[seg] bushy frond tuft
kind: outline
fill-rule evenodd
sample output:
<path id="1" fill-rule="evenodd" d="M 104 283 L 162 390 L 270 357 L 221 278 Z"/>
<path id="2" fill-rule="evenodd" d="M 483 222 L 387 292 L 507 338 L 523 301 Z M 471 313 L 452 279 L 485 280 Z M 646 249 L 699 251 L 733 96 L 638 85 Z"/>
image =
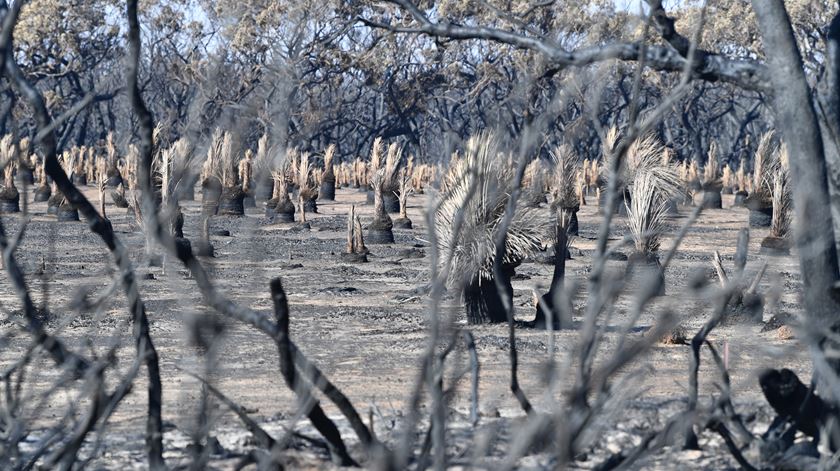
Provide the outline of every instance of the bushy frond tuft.
<path id="1" fill-rule="evenodd" d="M 498 139 L 490 133 L 482 133 L 467 140 L 465 153 L 450 170 L 446 177 L 435 220 L 438 242 L 442 260 L 452 259 L 452 268 L 449 274 L 449 282 L 454 285 L 463 281 L 463 277 L 476 277 L 480 280 L 490 280 L 495 252 L 494 238 L 513 189 L 514 172 L 507 159 L 501 156 Z M 538 216 L 534 210 L 518 207 L 508 232 L 504 258 L 504 263 L 517 263 L 539 248 L 542 237 L 546 231 L 546 218 Z M 460 214 L 463 218 L 458 234 L 453 234 Z"/>

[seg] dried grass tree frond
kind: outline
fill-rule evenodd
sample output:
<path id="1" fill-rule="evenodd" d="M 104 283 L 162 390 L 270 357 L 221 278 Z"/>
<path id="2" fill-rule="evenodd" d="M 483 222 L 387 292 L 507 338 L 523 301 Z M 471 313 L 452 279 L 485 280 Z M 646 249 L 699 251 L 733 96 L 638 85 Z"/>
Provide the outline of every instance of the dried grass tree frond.
<path id="1" fill-rule="evenodd" d="M 769 205 L 772 201 L 773 187 L 773 179 L 780 166 L 779 156 L 774 138 L 775 136 L 774 132 L 770 131 L 763 134 L 759 142 L 754 159 L 754 165 L 752 183 L 752 191 L 751 198 Z"/>
<path id="2" fill-rule="evenodd" d="M 401 170 L 399 182 L 400 181 L 398 197 L 400 210 L 399 215 L 400 219 L 408 219 L 407 208 L 408 199 L 414 191 L 410 184 L 411 178 L 407 167 Z"/>
<path id="3" fill-rule="evenodd" d="M 385 161 L 384 172 L 383 191 L 387 194 L 393 194 L 398 191 L 399 183 L 398 173 L 402 159 L 402 148 L 396 143 L 391 143 L 388 148 Z"/>
<path id="4" fill-rule="evenodd" d="M 298 157 L 297 163 L 295 170 L 296 185 L 297 185 L 300 197 L 304 200 L 311 200 L 317 196 L 317 190 L 314 181 L 312 169 L 310 163 L 310 158 L 309 154 L 305 152 L 301 152 Z"/>
<path id="5" fill-rule="evenodd" d="M 336 152 L 336 148 L 335 144 L 330 144 L 326 149 L 324 155 L 324 171 L 322 175 L 322 181 L 331 182 L 335 182 L 336 180 L 335 169 L 333 168 L 334 164 L 334 160 Z"/>
<path id="6" fill-rule="evenodd" d="M 382 137 L 376 137 L 373 142 L 371 149 L 370 160 L 369 165 L 367 171 L 367 179 L 370 180 L 375 173 L 378 172 L 381 166 L 381 162 L 383 151 Z"/>
<path id="7" fill-rule="evenodd" d="M 745 167 L 745 161 L 742 159 L 739 165 L 738 169 L 735 173 L 735 179 L 737 191 L 747 193 L 750 189 L 750 179 L 747 174 Z"/>
<path id="8" fill-rule="evenodd" d="M 737 184 L 734 173 L 732 170 L 731 166 L 727 164 L 723 167 L 722 178 L 722 185 L 724 189 L 730 190 L 734 190 Z"/>
<path id="9" fill-rule="evenodd" d="M 778 238 L 787 238 L 790 233 L 791 218 L 792 198 L 790 191 L 788 173 L 783 169 L 779 169 L 774 176 L 773 181 L 773 206 L 770 236 Z"/>
<path id="10" fill-rule="evenodd" d="M 446 178 L 447 186 L 440 196 L 440 201 L 435 220 L 435 228 L 442 260 L 453 259 L 448 282 L 454 286 L 459 286 L 465 276 L 481 283 L 492 280 L 492 270 L 495 253 L 494 239 L 508 202 L 514 181 L 514 173 L 507 160 L 501 156 L 498 139 L 491 133 L 482 133 L 472 137 L 467 141 L 465 154 L 450 171 Z M 540 217 L 535 210 L 519 207 L 516 212 L 507 234 L 503 263 L 516 264 L 539 248 L 547 227 L 544 217 Z M 459 234 L 453 234 L 459 213 L 464 214 Z"/>
<path id="11" fill-rule="evenodd" d="M 632 187 L 630 202 L 627 206 L 628 216 L 628 226 L 634 242 L 634 248 L 637 253 L 644 254 L 654 254 L 659 250 L 661 238 L 666 225 L 668 209 L 667 201 L 659 190 L 656 177 L 652 173 L 644 172 L 637 176 Z"/>
<path id="12" fill-rule="evenodd" d="M 255 176 L 264 175 L 269 175 L 271 171 L 272 165 L 271 159 L 272 157 L 268 133 L 264 133 L 258 141 L 256 155 L 253 162 L 253 171 Z"/>
<path id="13" fill-rule="evenodd" d="M 577 193 L 577 158 L 569 145 L 563 144 L 552 150 L 549 154 L 553 167 L 551 175 L 552 182 L 552 206 L 556 209 L 562 208 L 575 209 L 579 206 L 579 197 Z"/>
<path id="14" fill-rule="evenodd" d="M 685 193 L 684 186 L 681 182 L 677 169 L 672 165 L 662 165 L 662 154 L 665 150 L 661 143 L 655 136 L 648 134 L 633 142 L 628 149 L 626 160 L 626 167 L 624 181 L 633 186 L 640 175 L 645 174 L 650 178 L 658 193 L 668 199 L 676 197 Z"/>
<path id="15" fill-rule="evenodd" d="M 233 137 L 231 132 L 224 132 L 219 154 L 219 166 L 217 175 L 220 179 L 224 188 L 233 188 L 239 185 L 239 176 L 237 166 L 237 154 L 234 150 L 233 145 Z"/>
<path id="16" fill-rule="evenodd" d="M 238 174 L 241 185 L 242 191 L 246 193 L 250 191 L 252 179 L 253 159 L 253 153 L 250 149 L 246 150 L 244 158 L 240 160 L 238 168 Z"/>
<path id="17" fill-rule="evenodd" d="M 720 184 L 720 174 L 718 168 L 718 157 L 717 144 L 713 141 L 710 145 L 706 163 L 700 178 L 701 186 L 705 188 L 714 188 Z"/>

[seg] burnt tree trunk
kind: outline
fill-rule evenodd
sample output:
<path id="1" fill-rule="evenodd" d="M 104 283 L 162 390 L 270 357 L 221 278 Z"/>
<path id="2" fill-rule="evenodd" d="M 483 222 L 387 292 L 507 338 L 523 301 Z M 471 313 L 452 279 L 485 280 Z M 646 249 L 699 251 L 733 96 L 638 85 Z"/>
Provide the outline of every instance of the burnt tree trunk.
<path id="1" fill-rule="evenodd" d="M 505 264 L 502 268 L 502 276 L 501 283 L 505 288 L 504 293 L 500 293 L 495 279 L 483 279 L 477 275 L 464 289 L 463 298 L 468 324 L 502 323 L 507 321 L 507 314 L 502 297 L 504 295 L 512 305 L 513 293 L 511 278 L 514 273 L 515 265 Z"/>
<path id="2" fill-rule="evenodd" d="M 830 208 L 826 160 L 819 124 L 811 100 L 811 93 L 804 73 L 802 61 L 787 13 L 782 0 L 753 0 L 752 4 L 757 18 L 769 67 L 771 83 L 775 92 L 774 103 L 776 122 L 789 149 L 794 205 L 798 220 L 809 224 L 794 224 L 794 239 L 799 252 L 804 291 L 804 302 L 809 322 L 817 322 L 820 327 L 837 327 L 840 308 L 833 285 L 838 279 L 838 260 Z"/>

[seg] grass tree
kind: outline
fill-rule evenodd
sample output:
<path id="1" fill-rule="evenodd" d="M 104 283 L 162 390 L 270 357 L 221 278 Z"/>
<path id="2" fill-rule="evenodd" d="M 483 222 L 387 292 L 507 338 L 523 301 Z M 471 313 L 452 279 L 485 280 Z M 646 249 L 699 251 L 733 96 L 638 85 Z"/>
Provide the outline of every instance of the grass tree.
<path id="1" fill-rule="evenodd" d="M 292 162 L 296 161 L 296 155 L 294 149 L 289 149 L 280 153 L 274 157 L 274 162 L 275 168 L 272 172 L 273 184 L 272 182 L 273 191 L 272 198 L 266 202 L 266 206 L 265 215 L 276 222 L 294 222 L 294 217 L 296 210 L 295 205 L 292 201 L 289 195 L 289 185 L 293 175 Z"/>
<path id="2" fill-rule="evenodd" d="M 368 227 L 368 241 L 372 244 L 388 244 L 394 242 L 393 230 L 393 222 L 385 208 L 385 188 L 386 170 L 383 168 L 373 175 L 371 180 L 371 184 L 374 194 L 374 209 L 373 220 Z"/>
<path id="3" fill-rule="evenodd" d="M 268 133 L 264 133 L 260 138 L 257 145 L 257 150 L 252 169 L 253 183 L 254 188 L 253 193 L 255 200 L 266 201 L 270 199 L 274 196 L 274 182 L 272 170 L 277 164 L 271 160 L 276 156 L 275 148 L 270 145 Z"/>
<path id="4" fill-rule="evenodd" d="M 324 155 L 324 168 L 321 177 L 319 192 L 319 199 L 326 201 L 331 201 L 335 200 L 336 179 L 336 175 L 334 167 L 334 159 L 336 151 L 336 147 L 334 144 L 330 144 L 326 149 Z"/>
<path id="5" fill-rule="evenodd" d="M 702 197 L 700 204 L 703 209 L 722 209 L 722 181 L 718 166 L 717 145 L 713 141 L 710 145 L 706 163 L 699 177 L 700 188 Z"/>
<path id="6" fill-rule="evenodd" d="M 551 213 L 554 219 L 554 269 L 549 290 L 538 300 L 535 318 L 533 322 L 534 326 L 540 328 L 552 327 L 558 329 L 563 327 L 563 319 L 567 317 L 566 312 L 559 308 L 565 276 L 565 267 L 569 245 L 573 236 L 577 236 L 578 230 L 577 213 L 580 208 L 581 195 L 579 192 L 582 180 L 577 169 L 577 159 L 569 145 L 560 145 L 550 154 L 553 165 L 553 171 L 550 178 L 552 185 Z"/>
<path id="7" fill-rule="evenodd" d="M 736 169 L 734 177 L 735 181 L 735 200 L 734 202 L 735 206 L 744 206 L 751 187 L 751 181 L 745 167 L 745 159 L 742 159 L 737 170 Z"/>
<path id="8" fill-rule="evenodd" d="M 529 163 L 526 168 L 523 180 L 523 204 L 537 208 L 540 204 L 548 202 L 546 192 L 547 184 L 545 174 L 547 170 L 544 166 L 540 158 L 536 158 Z"/>
<path id="9" fill-rule="evenodd" d="M 763 252 L 775 255 L 785 255 L 789 254 L 791 245 L 791 229 L 792 197 L 788 172 L 786 166 L 781 166 L 774 175 L 773 184 L 773 196 L 772 217 L 769 235 L 761 241 L 761 250 Z"/>
<path id="10" fill-rule="evenodd" d="M 235 148 L 232 133 L 225 131 L 220 150 L 218 170 L 222 185 L 222 191 L 219 200 L 218 211 L 219 215 L 244 216 L 244 199 L 246 195 L 243 188 L 240 176 L 240 170 L 238 165 L 239 155 Z"/>
<path id="11" fill-rule="evenodd" d="M 773 202 L 773 192 L 774 178 L 780 167 L 780 158 L 779 149 L 775 142 L 775 134 L 771 131 L 762 135 L 755 154 L 750 193 L 744 202 L 749 209 L 749 227 L 768 227 L 772 224 Z"/>
<path id="12" fill-rule="evenodd" d="M 224 133 L 217 128 L 211 137 L 211 141 L 207 151 L 207 155 L 201 169 L 200 176 L 200 182 L 202 190 L 202 212 L 206 215 L 214 215 L 218 212 L 218 207 L 222 191 L 222 182 L 217 171 L 220 166 L 221 155 L 223 151 Z"/>
<path id="13" fill-rule="evenodd" d="M 493 134 L 483 133 L 468 139 L 464 156 L 451 166 L 448 174 L 444 177 L 438 209 L 435 214 L 435 231 L 441 260 L 449 265 L 448 282 L 451 287 L 463 289 L 463 300 L 468 322 L 472 324 L 505 322 L 507 318 L 503 297 L 511 304 L 513 291 L 510 278 L 521 261 L 539 248 L 545 227 L 545 219 L 532 209 L 522 207 L 517 208 L 507 232 L 501 260 L 495 260 L 497 229 L 501 223 L 515 182 L 513 169 L 508 159 L 500 152 L 498 139 Z M 501 270 L 494 270 L 494 262 L 500 263 Z M 502 279 L 496 279 L 494 272 L 499 272 Z"/>
<path id="14" fill-rule="evenodd" d="M 106 166 L 106 172 L 105 177 L 108 187 L 115 188 L 121 184 L 122 184 L 123 178 L 118 166 L 118 157 L 116 145 L 114 141 L 114 137 L 113 132 L 109 132 L 106 138 L 105 145 L 105 152 L 106 156 L 105 160 Z"/>
<path id="15" fill-rule="evenodd" d="M 415 192 L 411 184 L 410 170 L 407 166 L 400 171 L 398 200 L 400 208 L 399 212 L 399 216 L 394 222 L 394 227 L 402 229 L 411 229 L 413 225 L 411 220 L 408 216 L 407 210 L 408 202 L 408 198 Z"/>
<path id="16" fill-rule="evenodd" d="M 4 162 L 3 173 L 3 186 L 0 192 L 0 212 L 5 213 L 14 213 L 20 211 L 20 194 L 17 188 L 14 180 L 15 172 L 18 166 L 18 150 L 11 134 L 8 134 L 0 140 L 0 162 Z"/>
<path id="17" fill-rule="evenodd" d="M 656 177 L 649 172 L 640 172 L 633 181 L 631 201 L 627 204 L 628 220 L 628 226 L 633 242 L 633 251 L 628 258 L 627 270 L 629 274 L 640 272 L 643 276 L 639 278 L 644 282 L 658 283 L 658 294 L 664 294 L 664 281 L 658 254 L 661 238 L 665 231 L 668 212 L 668 198 L 659 185 Z"/>
<path id="18" fill-rule="evenodd" d="M 391 143 L 388 147 L 386 155 L 381 189 L 384 207 L 388 213 L 399 213 L 399 189 L 400 185 L 399 178 L 399 173 L 402 161 L 402 148 L 396 143 Z"/>
<path id="19" fill-rule="evenodd" d="M 52 189 L 47 178 L 43 162 L 35 157 L 33 153 L 33 163 L 35 178 L 37 185 L 34 192 L 34 202 L 44 202 L 49 200 L 52 193 Z"/>
<path id="20" fill-rule="evenodd" d="M 298 199 L 300 222 L 306 222 L 304 213 L 317 213 L 317 206 L 318 188 L 309 154 L 305 152 L 300 152 L 295 167 L 295 182 L 298 192 Z"/>

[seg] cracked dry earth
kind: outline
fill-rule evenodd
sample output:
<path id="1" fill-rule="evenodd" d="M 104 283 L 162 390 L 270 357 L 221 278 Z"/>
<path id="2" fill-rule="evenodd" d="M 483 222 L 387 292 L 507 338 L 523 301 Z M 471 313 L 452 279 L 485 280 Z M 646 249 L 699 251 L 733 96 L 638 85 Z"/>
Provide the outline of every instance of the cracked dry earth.
<path id="1" fill-rule="evenodd" d="M 366 419 L 371 410 L 378 438 L 396 444 L 410 390 L 417 378 L 419 359 L 427 344 L 426 317 L 429 252 L 423 211 L 425 196 L 412 196 L 409 214 L 416 228 L 395 231 L 396 244 L 372 246 L 369 264 L 347 264 L 338 260 L 345 243 L 345 217 L 352 202 L 365 223 L 371 220 L 372 207 L 365 204 L 365 194 L 352 189 L 340 189 L 334 202 L 318 202 L 319 214 L 309 215 L 310 232 L 266 221 L 260 203 L 242 218 L 214 217 L 210 228 L 216 234 L 229 230 L 230 236 L 212 235 L 217 257 L 206 262 L 218 288 L 233 300 L 271 316 L 268 280 L 281 276 L 290 302 L 292 339 L 352 401 Z M 75 350 L 91 354 L 120 341 L 118 369 L 126 371 L 134 352 L 125 300 L 118 289 L 99 312 L 79 312 L 80 299 L 100 296 L 114 283 L 114 270 L 106 250 L 83 222 L 56 223 L 42 203 L 29 206 L 34 216 L 17 254 L 38 304 L 48 298 L 47 327 Z M 161 268 L 138 268 L 138 278 L 162 365 L 165 458 L 171 467 L 189 462 L 190 433 L 194 429 L 201 388 L 184 370 L 204 374 L 209 354 L 191 343 L 188 326 L 216 316 L 203 305 L 200 294 L 184 269 L 170 260 Z M 447 436 L 448 455 L 453 464 L 475 461 L 491 469 L 503 459 L 524 416 L 509 390 L 507 325 L 469 326 L 475 337 L 481 368 L 479 426 L 469 425 L 469 375 L 458 376 L 468 366 L 466 353 L 460 345 L 448 362 L 446 386 L 458 388 L 450 400 Z M 571 467 L 589 469 L 613 453 L 633 446 L 685 406 L 690 347 L 660 343 L 623 370 L 618 385 L 624 401 L 593 431 L 592 445 Z M 313 437 L 317 434 L 306 420 L 297 420 L 295 399 L 280 377 L 277 351 L 269 338 L 236 321 L 219 318 L 224 326 L 212 372 L 206 375 L 218 389 L 243 406 L 276 438 L 293 429 Z M 690 230 L 666 275 L 666 296 L 654 301 L 631 330 L 630 338 L 641 338 L 664 308 L 673 311 L 691 336 L 709 316 L 712 308 L 685 288 L 700 273 L 707 276 L 711 251 L 719 250 L 728 269 L 732 264 L 738 230 L 747 224 L 747 210 L 732 207 L 729 195 L 722 210 L 704 212 Z M 806 348 L 756 324 L 733 324 L 717 328 L 709 338 L 717 346 L 727 345 L 734 401 L 753 432 L 763 433 L 772 418 L 757 385 L 756 373 L 763 367 L 790 367 L 804 378 L 810 375 Z M 574 370 L 563 373 L 554 392 L 546 388 L 543 371 L 551 355 L 564 370 L 575 355 L 579 332 L 567 329 L 556 334 L 553 353 L 547 332 L 517 328 L 521 385 L 538 409 L 549 410 L 574 379 Z M 144 371 L 134 389 L 114 414 L 91 463 L 93 469 L 145 469 L 143 438 L 146 397 Z M 759 243 L 768 230 L 752 229 L 747 273 L 755 272 L 765 258 L 769 265 L 759 291 L 771 294 L 764 321 L 778 314 L 799 315 L 800 277 L 796 254 L 776 258 L 759 255 Z M 665 448 L 633 466 L 648 469 L 723 469 L 737 466 L 718 436 L 706 431 L 700 437 L 701 451 L 680 451 L 678 446 Z M 254 441 L 233 414 L 220 405 L 214 412 L 211 433 L 218 441 L 208 466 L 231 470 L 242 455 L 254 447 Z M 19 307 L 4 271 L 0 276 L 2 310 L 0 366 L 6 367 L 21 357 L 30 340 L 15 324 Z M 573 241 L 567 279 L 583 282 L 590 268 L 599 217 L 593 198 L 580 211 L 580 236 Z M 514 281 L 516 318 L 523 321 L 533 318 L 532 287 L 549 285 L 552 265 L 530 260 L 519 267 Z M 67 387 L 51 393 L 35 426 L 43 428 L 56 421 L 73 402 L 81 415 L 87 402 L 77 399 L 78 389 Z M 288 468 L 332 468 L 325 451 L 304 441 L 293 439 L 285 455 Z M 143 265 L 143 237 L 125 211 L 107 205 L 118 236 L 130 247 L 137 267 Z M 598 359 L 608 356 L 627 324 L 630 296 L 625 294 L 606 322 L 606 338 Z M 43 357 L 27 372 L 31 395 L 49 389 L 59 374 Z M 705 348 L 700 369 L 701 407 L 711 402 L 719 374 Z M 346 422 L 332 405 L 322 400 L 327 413 L 337 422 L 355 457 L 363 458 L 361 447 Z M 198 238 L 200 202 L 185 202 L 186 237 Z M 553 467 L 548 454 L 533 454 L 517 462 L 523 468 Z M 443 299 L 455 324 L 467 327 L 457 299 Z M 624 219 L 618 217 L 609 244 L 619 244 L 626 232 Z M 6 215 L 2 220 L 9 234 L 21 227 L 19 217 Z M 684 208 L 671 224 L 674 234 L 691 209 Z M 610 261 L 612 273 L 623 273 L 625 261 Z M 580 309 L 586 297 L 584 284 L 574 303 Z M 24 446 L 36 446 L 38 432 L 28 437 Z M 83 448 L 82 457 L 94 452 L 93 441 Z M 95 199 L 95 189 L 87 187 L 88 196 Z M 662 245 L 670 248 L 671 236 Z"/>

